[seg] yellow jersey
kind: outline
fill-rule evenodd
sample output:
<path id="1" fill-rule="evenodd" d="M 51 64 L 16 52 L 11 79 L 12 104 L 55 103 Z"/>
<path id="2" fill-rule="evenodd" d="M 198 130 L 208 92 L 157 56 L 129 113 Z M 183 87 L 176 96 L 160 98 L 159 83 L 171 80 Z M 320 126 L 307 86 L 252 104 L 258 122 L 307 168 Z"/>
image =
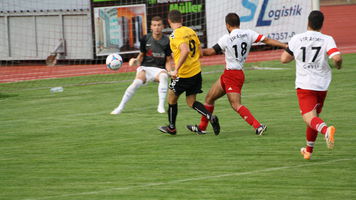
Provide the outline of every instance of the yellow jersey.
<path id="1" fill-rule="evenodd" d="M 170 45 L 172 52 L 175 65 L 177 65 L 180 55 L 181 51 L 180 51 L 179 47 L 182 43 L 186 43 L 188 45 L 190 52 L 185 61 L 179 69 L 178 72 L 178 77 L 185 78 L 187 78 L 192 77 L 200 72 L 201 72 L 201 65 L 199 60 L 200 56 L 200 42 L 195 31 L 190 28 L 183 26 L 182 27 L 175 29 L 171 35 L 170 36 Z"/>

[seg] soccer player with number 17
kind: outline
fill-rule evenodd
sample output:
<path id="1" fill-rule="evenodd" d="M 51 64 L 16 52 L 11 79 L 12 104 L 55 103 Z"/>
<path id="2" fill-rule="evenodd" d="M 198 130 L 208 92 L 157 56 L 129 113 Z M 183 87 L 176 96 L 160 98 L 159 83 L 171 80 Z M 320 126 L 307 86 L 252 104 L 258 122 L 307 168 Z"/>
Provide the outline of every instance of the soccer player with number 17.
<path id="1" fill-rule="evenodd" d="M 315 141 L 319 132 L 324 135 L 328 148 L 332 149 L 334 145 L 334 135 L 336 130 L 334 126 L 327 126 L 323 120 L 319 118 L 331 79 L 331 70 L 328 63 L 328 57 L 333 60 L 334 65 L 337 69 L 341 69 L 342 59 L 340 52 L 337 48 L 334 40 L 331 36 L 325 35 L 320 32 L 324 21 L 324 16 L 322 12 L 318 11 L 312 11 L 308 18 L 308 27 L 306 32 L 296 35 L 289 41 L 288 48 L 281 54 L 281 63 L 287 63 L 295 59 L 296 61 L 296 78 L 295 85 L 301 113 L 304 120 L 307 125 L 306 132 L 306 137 L 307 143 L 306 148 L 302 147 L 300 151 L 306 161 L 310 159 L 312 154 Z"/>

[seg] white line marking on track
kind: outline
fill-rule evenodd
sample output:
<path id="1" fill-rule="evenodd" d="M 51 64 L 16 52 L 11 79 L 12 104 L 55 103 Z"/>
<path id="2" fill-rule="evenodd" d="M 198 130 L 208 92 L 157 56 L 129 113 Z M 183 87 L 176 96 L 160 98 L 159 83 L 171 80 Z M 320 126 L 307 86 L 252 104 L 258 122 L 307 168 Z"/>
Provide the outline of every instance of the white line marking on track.
<path id="1" fill-rule="evenodd" d="M 43 197 L 35 198 L 28 198 L 24 200 L 44 200 L 56 198 L 60 198 L 73 196 L 88 195 L 92 195 L 114 191 L 130 190 L 133 189 L 150 187 L 164 185 L 182 183 L 186 182 L 204 180 L 221 178 L 225 177 L 238 176 L 248 175 L 261 173 L 268 172 L 276 171 L 280 170 L 296 168 L 313 166 L 318 165 L 323 165 L 331 163 L 339 162 L 344 161 L 356 160 L 356 158 L 347 158 L 343 159 L 340 159 L 323 162 L 311 163 L 304 164 L 293 166 L 288 166 L 268 168 L 264 169 L 244 172 L 239 172 L 222 174 L 218 175 L 206 176 L 191 178 L 181 179 L 164 182 L 161 182 L 149 183 L 133 186 L 121 187 L 111 188 L 103 190 L 88 192 L 75 193 L 59 195 Z"/>

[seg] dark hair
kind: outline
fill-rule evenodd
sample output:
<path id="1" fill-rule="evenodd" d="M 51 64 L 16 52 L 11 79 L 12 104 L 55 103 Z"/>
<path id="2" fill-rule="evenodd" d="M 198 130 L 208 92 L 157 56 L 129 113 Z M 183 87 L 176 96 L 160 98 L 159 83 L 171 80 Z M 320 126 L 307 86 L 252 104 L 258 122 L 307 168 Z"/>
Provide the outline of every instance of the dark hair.
<path id="1" fill-rule="evenodd" d="M 153 21 L 163 21 L 161 17 L 159 16 L 155 16 L 150 20 Z"/>
<path id="2" fill-rule="evenodd" d="M 176 10 L 171 10 L 168 15 L 168 19 L 173 23 L 181 23 L 182 21 L 182 15 L 180 11 Z"/>
<path id="3" fill-rule="evenodd" d="M 233 27 L 239 27 L 240 25 L 240 20 L 239 16 L 235 13 L 230 13 L 226 15 L 225 20 L 226 24 L 227 24 Z"/>
<path id="4" fill-rule="evenodd" d="M 324 16 L 322 12 L 317 10 L 312 11 L 309 15 L 308 20 L 308 26 L 314 30 L 320 30 L 322 28 L 324 19 Z"/>

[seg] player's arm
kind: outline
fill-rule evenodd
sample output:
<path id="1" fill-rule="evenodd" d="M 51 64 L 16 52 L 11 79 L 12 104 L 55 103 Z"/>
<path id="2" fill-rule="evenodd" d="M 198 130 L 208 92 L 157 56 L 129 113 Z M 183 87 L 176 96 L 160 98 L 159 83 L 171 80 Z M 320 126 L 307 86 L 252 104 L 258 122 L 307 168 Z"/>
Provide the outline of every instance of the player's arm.
<path id="1" fill-rule="evenodd" d="M 271 46 L 279 47 L 284 49 L 288 47 L 288 45 L 284 43 L 282 43 L 276 40 L 269 38 L 265 37 L 265 39 L 261 41 L 264 43 Z"/>
<path id="2" fill-rule="evenodd" d="M 206 56 L 210 56 L 220 54 L 222 54 L 222 50 L 220 46 L 218 45 L 220 44 L 216 44 L 211 48 L 209 48 L 203 49 L 203 55 Z"/>
<path id="3" fill-rule="evenodd" d="M 148 36 L 144 35 L 140 40 L 140 52 L 136 58 L 131 58 L 129 61 L 129 66 L 140 66 L 143 60 L 146 53 L 146 37 Z"/>
<path id="4" fill-rule="evenodd" d="M 327 54 L 332 61 L 333 66 L 338 69 L 341 69 L 342 65 L 342 58 L 341 54 L 339 50 L 336 46 L 334 39 L 331 36 L 328 41 L 327 39 Z"/>
<path id="5" fill-rule="evenodd" d="M 341 69 L 342 67 L 342 60 L 343 62 L 341 54 L 337 54 L 335 55 L 331 58 L 333 62 L 333 64 L 337 69 Z"/>
<path id="6" fill-rule="evenodd" d="M 186 60 L 190 52 L 189 48 L 187 43 L 184 42 L 179 45 L 180 53 L 178 61 L 173 72 L 171 72 L 171 76 L 176 77 L 178 73 L 179 68 L 181 67 Z"/>
<path id="7" fill-rule="evenodd" d="M 166 60 L 165 67 L 167 71 L 167 72 L 171 72 L 172 70 L 172 64 L 171 66 L 172 60 L 172 56 L 166 56 Z"/>
<path id="8" fill-rule="evenodd" d="M 180 55 L 176 66 L 175 65 L 175 70 L 178 71 L 178 70 L 183 64 L 186 60 L 190 52 L 189 48 L 187 43 L 181 43 L 179 46 L 180 51 Z"/>
<path id="9" fill-rule="evenodd" d="M 142 62 L 145 55 L 145 53 L 141 52 L 140 52 L 136 58 L 131 58 L 129 61 L 129 66 L 140 66 Z"/>
<path id="10" fill-rule="evenodd" d="M 140 52 L 136 58 L 138 63 L 136 64 L 141 65 L 142 62 L 145 55 L 145 54 L 146 53 Z"/>
<path id="11" fill-rule="evenodd" d="M 282 63 L 288 63 L 292 61 L 293 59 L 294 61 L 294 55 L 292 51 L 287 47 L 283 53 L 282 54 L 280 60 Z"/>
<path id="12" fill-rule="evenodd" d="M 203 56 L 209 56 L 216 55 L 216 51 L 212 48 L 208 48 L 201 50 L 203 51 L 202 55 L 203 53 Z"/>
<path id="13" fill-rule="evenodd" d="M 204 57 L 203 56 L 203 50 L 201 46 L 199 45 L 200 54 L 200 58 Z"/>
<path id="14" fill-rule="evenodd" d="M 268 45 L 282 48 L 284 49 L 287 48 L 288 45 L 280 42 L 276 40 L 269 38 L 261 34 L 259 34 L 255 32 L 250 30 L 250 34 L 252 34 L 254 39 L 255 40 L 251 42 L 255 43 L 262 42 Z"/>

